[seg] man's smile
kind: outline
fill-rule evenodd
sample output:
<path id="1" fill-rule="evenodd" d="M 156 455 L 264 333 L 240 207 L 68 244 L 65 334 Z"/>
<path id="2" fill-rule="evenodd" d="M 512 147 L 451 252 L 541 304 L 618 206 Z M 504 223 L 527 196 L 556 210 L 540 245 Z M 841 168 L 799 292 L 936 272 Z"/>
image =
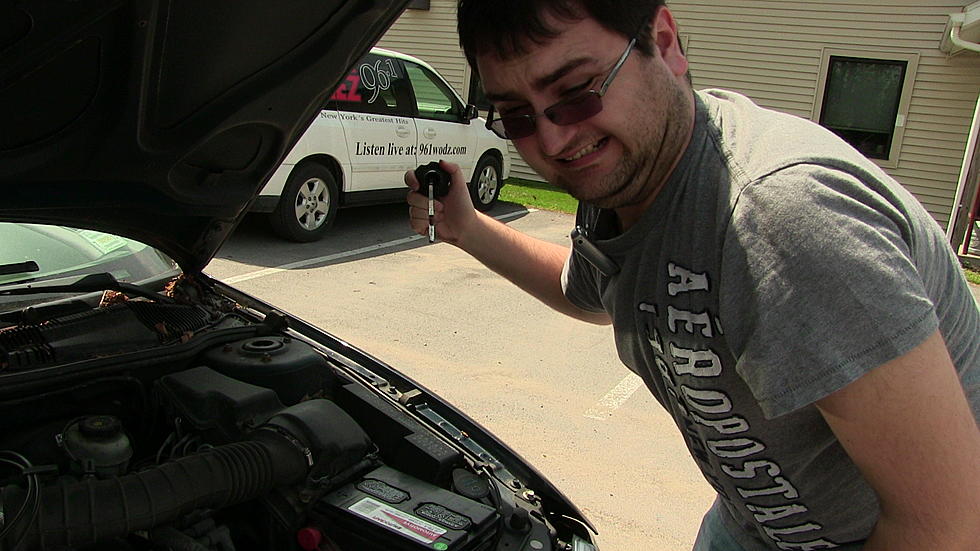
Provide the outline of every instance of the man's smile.
<path id="1" fill-rule="evenodd" d="M 583 165 L 592 160 L 591 158 L 593 154 L 599 152 L 608 144 L 609 138 L 607 137 L 599 140 L 580 149 L 572 155 L 567 157 L 558 159 L 561 163 L 570 164 Z M 585 162 L 576 163 L 576 161 L 580 161 L 584 158 L 586 158 Z"/>

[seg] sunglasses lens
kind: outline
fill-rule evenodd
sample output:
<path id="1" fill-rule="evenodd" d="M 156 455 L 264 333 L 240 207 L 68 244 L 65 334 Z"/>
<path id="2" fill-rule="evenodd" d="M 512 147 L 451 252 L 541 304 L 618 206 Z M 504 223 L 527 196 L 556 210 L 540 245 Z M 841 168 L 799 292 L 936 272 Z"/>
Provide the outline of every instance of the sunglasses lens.
<path id="1" fill-rule="evenodd" d="M 602 110 L 602 104 L 601 99 L 597 92 L 593 90 L 581 95 L 570 99 L 546 109 L 545 114 L 551 122 L 557 125 L 568 125 L 578 123 L 595 115 Z"/>
<path id="2" fill-rule="evenodd" d="M 590 91 L 552 106 L 544 111 L 545 116 L 553 123 L 557 125 L 571 125 L 587 119 L 602 111 L 602 105 L 601 98 L 598 92 L 591 90 Z M 492 120 L 489 126 L 497 135 L 503 138 L 513 140 L 524 138 L 533 135 L 536 131 L 535 116 L 510 116 Z"/>
<path id="3" fill-rule="evenodd" d="M 501 134 L 508 139 L 520 139 L 532 135 L 535 131 L 535 123 L 532 117 L 507 117 L 493 122 L 503 128 L 503 133 L 498 132 L 498 136 Z"/>
<path id="4" fill-rule="evenodd" d="M 490 121 L 486 126 L 491 130 L 499 137 L 506 139 L 507 135 L 503 123 L 500 119 L 496 119 Z"/>

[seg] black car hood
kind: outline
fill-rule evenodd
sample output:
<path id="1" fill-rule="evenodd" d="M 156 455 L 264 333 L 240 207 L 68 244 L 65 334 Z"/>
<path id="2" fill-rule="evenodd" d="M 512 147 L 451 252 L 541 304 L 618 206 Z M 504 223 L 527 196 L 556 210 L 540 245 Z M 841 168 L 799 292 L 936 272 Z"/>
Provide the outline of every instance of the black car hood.
<path id="1" fill-rule="evenodd" d="M 318 0 L 271 2 L 266 0 L 154 1 L 99 0 L 52 2 L 16 2 L 0 0 L 0 220 L 51 223 L 96 229 L 138 239 L 172 256 L 188 273 L 203 269 L 242 217 L 250 203 L 356 60 L 368 50 L 401 12 L 408 0 Z"/>

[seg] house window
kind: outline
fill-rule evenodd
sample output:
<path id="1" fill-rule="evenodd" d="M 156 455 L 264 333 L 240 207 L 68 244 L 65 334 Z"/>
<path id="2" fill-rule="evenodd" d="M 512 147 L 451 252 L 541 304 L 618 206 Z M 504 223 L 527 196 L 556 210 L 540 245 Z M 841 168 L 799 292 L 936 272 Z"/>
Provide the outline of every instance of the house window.
<path id="1" fill-rule="evenodd" d="M 877 161 L 884 166 L 896 167 L 907 115 L 917 56 L 896 54 L 878 57 L 825 51 L 814 119 L 849 143 L 866 156 Z"/>

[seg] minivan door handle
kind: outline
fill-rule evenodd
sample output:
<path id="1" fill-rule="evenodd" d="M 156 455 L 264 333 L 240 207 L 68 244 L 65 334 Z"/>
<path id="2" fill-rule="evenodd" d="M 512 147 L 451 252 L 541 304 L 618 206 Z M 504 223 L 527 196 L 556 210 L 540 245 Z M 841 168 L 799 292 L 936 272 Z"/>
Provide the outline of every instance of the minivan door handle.
<path id="1" fill-rule="evenodd" d="M 408 127 L 403 125 L 397 126 L 395 131 L 397 136 L 403 138 L 410 136 L 410 131 Z"/>
<path id="2" fill-rule="evenodd" d="M 433 128 L 429 127 L 430 128 L 426 128 L 423 132 L 423 136 L 428 139 L 432 139 L 436 137 L 437 133 Z"/>

